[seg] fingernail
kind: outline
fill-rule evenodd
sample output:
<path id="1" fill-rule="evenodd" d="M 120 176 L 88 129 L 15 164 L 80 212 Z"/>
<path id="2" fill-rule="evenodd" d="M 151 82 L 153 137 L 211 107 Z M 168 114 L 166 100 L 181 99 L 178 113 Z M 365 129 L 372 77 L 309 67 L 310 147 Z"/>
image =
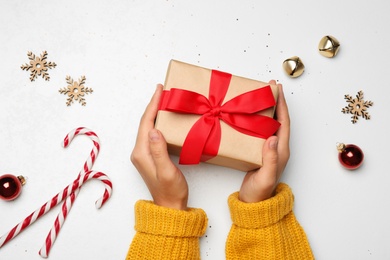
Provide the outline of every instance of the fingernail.
<path id="1" fill-rule="evenodd" d="M 269 147 L 272 149 L 277 149 L 278 142 L 279 141 L 275 138 L 271 140 L 269 144 Z"/>
<path id="2" fill-rule="evenodd" d="M 156 129 L 152 129 L 149 133 L 149 137 L 151 141 L 158 141 L 160 137 L 159 136 L 158 131 Z"/>

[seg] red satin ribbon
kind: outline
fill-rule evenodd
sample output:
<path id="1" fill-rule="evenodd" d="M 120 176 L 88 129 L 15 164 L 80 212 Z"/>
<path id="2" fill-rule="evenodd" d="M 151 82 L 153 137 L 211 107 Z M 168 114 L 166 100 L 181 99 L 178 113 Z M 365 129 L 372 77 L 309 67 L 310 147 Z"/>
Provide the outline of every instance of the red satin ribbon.
<path id="1" fill-rule="evenodd" d="M 181 164 L 197 164 L 201 161 L 205 161 L 217 155 L 220 144 L 221 136 L 221 131 L 220 120 L 222 120 L 233 128 L 242 133 L 260 138 L 266 139 L 278 130 L 280 123 L 272 118 L 256 114 L 260 111 L 275 106 L 275 100 L 270 86 L 257 89 L 244 93 L 222 104 L 229 86 L 232 74 L 221 72 L 216 70 L 212 70 L 210 82 L 209 98 L 195 92 L 174 88 L 164 92 L 159 107 L 160 110 L 164 110 L 172 112 L 202 115 L 195 123 L 190 130 L 183 144 L 179 162 Z"/>

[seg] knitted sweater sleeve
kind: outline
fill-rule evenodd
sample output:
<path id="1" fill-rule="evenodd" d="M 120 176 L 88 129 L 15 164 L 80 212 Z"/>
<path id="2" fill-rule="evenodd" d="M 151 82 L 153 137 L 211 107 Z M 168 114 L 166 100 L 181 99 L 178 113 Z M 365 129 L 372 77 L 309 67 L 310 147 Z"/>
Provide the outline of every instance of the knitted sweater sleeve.
<path id="1" fill-rule="evenodd" d="M 207 217 L 205 212 L 201 209 L 190 208 L 186 211 L 167 208 L 155 205 L 153 202 L 140 200 L 135 204 L 135 227 L 136 233 L 129 248 L 126 260 L 133 260 L 140 259 L 144 260 L 185 259 L 200 259 L 199 238 L 205 233 L 207 226 Z"/>
<path id="2" fill-rule="evenodd" d="M 294 199 L 291 189 L 285 184 L 278 184 L 275 196 L 267 200 L 256 203 L 245 203 L 238 200 L 238 191 L 229 196 L 228 201 L 231 214 L 231 218 L 233 223 L 226 242 L 226 260 L 251 259 L 300 259 L 304 260 L 309 259 L 314 259 L 308 240 L 304 231 L 296 219 L 292 210 Z"/>

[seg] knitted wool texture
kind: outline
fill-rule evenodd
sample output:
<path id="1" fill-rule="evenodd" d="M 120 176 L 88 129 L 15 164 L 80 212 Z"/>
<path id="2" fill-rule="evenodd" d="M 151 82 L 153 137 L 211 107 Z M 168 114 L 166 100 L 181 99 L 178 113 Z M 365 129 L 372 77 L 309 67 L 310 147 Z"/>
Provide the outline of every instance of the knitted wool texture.
<path id="1" fill-rule="evenodd" d="M 296 219 L 292 211 L 294 199 L 291 189 L 285 184 L 279 184 L 276 190 L 276 195 L 268 200 L 256 203 L 245 203 L 238 200 L 238 192 L 229 196 L 228 201 L 229 206 L 233 223 L 226 244 L 226 259 L 230 260 L 267 259 L 272 259 L 279 260 L 283 259 L 299 260 L 314 259 L 311 249 L 304 231 Z"/>
<path id="2" fill-rule="evenodd" d="M 314 259 L 312 252 L 305 233 L 297 221 L 292 211 L 294 200 L 291 189 L 285 184 L 279 184 L 276 190 L 276 195 L 268 200 L 256 203 L 244 203 L 238 200 L 238 192 L 229 196 L 228 201 L 233 223 L 226 242 L 226 260 L 248 260 L 252 259 L 269 260 L 307 260 Z M 138 201 L 135 206 L 135 228 L 137 232 L 128 251 L 127 260 L 149 259 L 153 260 L 200 259 L 199 238 L 205 233 L 207 226 L 207 216 L 203 210 L 190 208 L 187 212 L 158 206 L 149 201 Z"/>
<path id="3" fill-rule="evenodd" d="M 207 226 L 207 217 L 205 212 L 201 209 L 190 208 L 186 211 L 167 208 L 155 205 L 150 201 L 141 201 L 136 202 L 135 209 L 135 229 L 137 232 L 130 246 L 126 260 L 134 260 L 138 259 L 147 260 L 153 260 L 196 259 L 200 259 L 199 238 L 205 233 Z"/>

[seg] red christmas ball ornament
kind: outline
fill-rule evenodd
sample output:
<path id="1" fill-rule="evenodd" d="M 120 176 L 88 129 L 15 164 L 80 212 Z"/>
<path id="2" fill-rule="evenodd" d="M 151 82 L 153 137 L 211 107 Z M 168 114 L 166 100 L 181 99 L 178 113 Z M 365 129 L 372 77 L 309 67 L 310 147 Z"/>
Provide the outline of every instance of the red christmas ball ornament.
<path id="1" fill-rule="evenodd" d="M 348 144 L 346 145 L 342 143 L 338 143 L 337 146 L 339 153 L 338 157 L 340 162 L 342 166 L 348 169 L 352 170 L 356 169 L 361 166 L 362 162 L 363 164 L 364 155 L 363 151 L 357 146 L 352 144 Z"/>
<path id="2" fill-rule="evenodd" d="M 22 176 L 15 176 L 10 174 L 6 174 L 1 176 L 0 177 L 0 198 L 1 200 L 10 201 L 16 199 L 20 194 L 22 190 L 22 185 L 24 185 L 26 181 L 24 177 Z"/>

